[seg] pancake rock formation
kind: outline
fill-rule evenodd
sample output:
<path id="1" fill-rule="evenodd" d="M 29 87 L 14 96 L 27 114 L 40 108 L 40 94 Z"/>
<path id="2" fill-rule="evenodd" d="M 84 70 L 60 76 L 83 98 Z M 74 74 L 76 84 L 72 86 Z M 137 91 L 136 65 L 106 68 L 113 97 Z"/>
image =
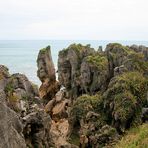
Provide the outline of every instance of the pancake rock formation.
<path id="1" fill-rule="evenodd" d="M 101 148 L 118 147 L 117 144 L 126 133 L 135 127 L 136 127 L 140 130 L 146 129 L 148 121 L 148 65 L 148 48 L 144 46 L 139 46 L 135 45 L 129 46 L 124 46 L 118 43 L 109 43 L 103 51 L 101 47 L 97 51 L 89 45 L 73 44 L 59 52 L 58 59 L 58 81 L 56 78 L 55 68 L 52 59 L 50 46 L 40 50 L 38 55 L 37 62 L 38 68 L 37 75 L 41 81 L 41 85 L 39 89 L 35 84 L 31 83 L 25 75 L 17 73 L 18 74 L 10 74 L 8 68 L 3 65 L 0 65 L 0 141 L 0 147 L 5 148 L 88 148 Z M 141 140 L 138 144 L 142 143 L 144 147 L 148 146 L 147 139 L 146 141 L 147 135 L 146 131 L 138 131 Z M 133 142 L 133 146 L 136 142 Z"/>

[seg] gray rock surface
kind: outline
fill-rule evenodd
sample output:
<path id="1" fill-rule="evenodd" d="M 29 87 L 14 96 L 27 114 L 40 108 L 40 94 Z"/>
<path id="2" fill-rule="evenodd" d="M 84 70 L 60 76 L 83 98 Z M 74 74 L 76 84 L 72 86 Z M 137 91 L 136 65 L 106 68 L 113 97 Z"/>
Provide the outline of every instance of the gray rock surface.
<path id="1" fill-rule="evenodd" d="M 105 58 L 105 54 L 102 59 L 101 57 L 101 53 L 98 52 L 88 46 L 83 46 L 80 44 L 73 44 L 68 47 L 68 48 L 63 50 L 59 52 L 58 67 L 58 75 L 59 83 L 65 87 L 69 93 L 69 97 L 73 98 L 77 98 L 78 96 L 82 94 L 86 94 L 90 93 L 91 94 L 104 88 L 106 84 L 106 82 L 108 78 L 108 69 L 107 58 Z M 102 66 L 98 66 L 99 62 L 103 62 Z M 97 57 L 101 59 L 99 61 L 95 61 Z"/>
<path id="2" fill-rule="evenodd" d="M 25 75 L 20 74 L 16 74 L 10 75 L 7 68 L 3 66 L 0 66 L 0 72 L 1 78 L 0 82 L 6 82 L 4 83 L 0 83 L 0 147 L 3 148 L 25 148 L 29 146 L 30 148 L 37 147 L 43 148 L 44 146 L 49 147 L 52 145 L 49 134 L 51 121 L 50 116 L 44 112 L 42 103 L 40 99 L 39 98 L 38 90 L 37 86 L 33 84 L 29 81 Z"/>
<path id="3" fill-rule="evenodd" d="M 39 89 L 40 98 L 42 98 L 46 101 L 44 102 L 46 103 L 53 98 L 56 93 L 58 90 L 58 82 L 56 80 L 55 68 L 52 60 L 50 46 L 49 46 L 45 48 L 40 50 L 38 55 L 37 62 L 38 69 L 37 74 L 42 83 Z"/>
<path id="4" fill-rule="evenodd" d="M 23 130 L 23 126 L 17 114 L 18 113 L 16 113 L 6 105 L 6 102 L 4 102 L 5 96 L 3 95 L 4 96 L 0 96 L 0 147 L 3 148 L 26 148 L 26 145 L 23 134 L 22 135 Z"/>

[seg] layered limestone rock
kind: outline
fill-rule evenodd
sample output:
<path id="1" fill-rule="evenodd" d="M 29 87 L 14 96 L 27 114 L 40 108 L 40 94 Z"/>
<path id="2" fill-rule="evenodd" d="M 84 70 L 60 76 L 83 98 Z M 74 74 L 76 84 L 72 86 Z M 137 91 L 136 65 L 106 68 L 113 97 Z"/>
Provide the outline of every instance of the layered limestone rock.
<path id="1" fill-rule="evenodd" d="M 107 59 L 103 53 L 97 52 L 92 48 L 90 48 L 90 45 L 84 46 L 80 44 L 76 45 L 77 44 L 73 44 L 68 47 L 68 48 L 63 50 L 59 52 L 58 67 L 58 75 L 59 83 L 65 87 L 69 93 L 69 97 L 73 98 L 77 98 L 79 95 L 84 94 L 92 94 L 100 90 L 103 90 L 106 86 L 106 82 L 108 78 L 108 63 Z"/>
<path id="2" fill-rule="evenodd" d="M 119 72 L 120 74 L 124 72 L 133 71 L 141 71 L 139 72 L 144 73 L 148 74 L 147 61 L 147 47 L 141 46 L 143 47 L 142 50 L 140 45 L 139 47 L 137 46 L 135 47 L 134 45 L 130 47 L 121 45 L 122 44 L 114 43 L 110 43 L 112 44 L 108 44 L 105 51 L 106 52 L 109 63 L 109 67 L 110 77 L 112 77 L 116 75 L 119 70 Z"/>
<path id="3" fill-rule="evenodd" d="M 40 50 L 37 61 L 38 65 L 38 76 L 42 83 L 39 92 L 36 86 L 31 83 L 23 74 L 16 74 L 10 75 L 7 68 L 4 66 L 0 65 L 0 106 L 1 110 L 0 115 L 0 128 L 1 132 L 0 137 L 0 147 L 19 147 L 32 147 L 30 148 L 37 147 L 74 148 L 81 147 L 85 148 L 96 147 L 113 147 L 113 145 L 122 135 L 125 131 L 132 127 L 147 121 L 147 113 L 148 104 L 147 100 L 148 82 L 148 48 L 144 46 L 124 46 L 117 43 L 107 44 L 107 46 L 104 52 L 101 48 L 97 51 L 88 45 L 84 46 L 80 44 L 73 44 L 59 52 L 58 67 L 58 76 L 59 82 L 56 81 L 56 77 L 55 70 L 51 56 L 50 46 Z"/>
<path id="4" fill-rule="evenodd" d="M 59 90 L 59 85 L 57 81 L 56 80 L 55 70 L 51 56 L 51 54 L 50 47 L 47 47 L 47 48 L 40 50 L 37 61 L 38 63 L 38 76 L 40 79 L 42 83 L 42 84 L 39 90 L 40 95 L 45 101 L 45 112 L 49 114 L 50 114 L 51 118 L 52 118 L 51 123 L 50 134 L 53 145 L 58 148 L 59 147 L 71 147 L 72 145 L 67 142 L 67 138 L 69 134 L 70 129 L 70 125 L 69 125 L 67 108 L 70 102 L 70 100 L 66 97 L 66 93 L 65 89 L 61 88 L 63 89 Z"/>
<path id="5" fill-rule="evenodd" d="M 8 99 L 8 101 L 7 102 L 9 107 L 18 112 L 23 113 L 29 112 L 32 110 L 29 110 L 33 104 L 33 102 L 37 102 L 35 103 L 39 104 L 39 100 L 38 87 L 29 81 L 25 75 L 16 73 L 10 76 L 7 80 L 6 86 L 5 86 L 4 90 Z"/>
<path id="6" fill-rule="evenodd" d="M 0 65 L 0 90 L 4 90 L 5 87 L 7 83 L 7 79 L 11 76 L 10 75 L 8 71 L 8 68 L 3 65 Z"/>
<path id="7" fill-rule="evenodd" d="M 107 44 L 105 51 L 98 52 L 88 46 L 83 46 L 79 44 L 73 44 L 59 52 L 58 67 L 58 73 L 59 83 L 65 87 L 68 94 L 67 95 L 70 100 L 73 100 L 71 106 L 69 119 L 70 123 L 73 127 L 69 138 L 71 143 L 85 147 L 95 146 L 98 147 L 103 146 L 118 139 L 120 134 L 124 133 L 125 130 L 133 126 L 141 123 L 145 116 L 143 112 L 142 107 L 147 106 L 147 100 L 146 96 L 148 88 L 148 76 L 147 47 L 141 46 L 124 46 L 117 43 Z"/>
<path id="8" fill-rule="evenodd" d="M 2 91 L 0 91 L 0 147 L 3 148 L 26 148 L 26 145 L 23 134 L 22 135 L 23 130 L 23 126 L 16 112 L 15 112 L 6 105 L 6 96 L 4 92 Z"/>
<path id="9" fill-rule="evenodd" d="M 39 89 L 39 91 L 40 97 L 44 99 L 46 103 L 53 98 L 56 93 L 58 90 L 58 82 L 56 80 L 55 68 L 52 60 L 50 46 L 49 46 L 45 48 L 40 50 L 38 55 L 37 62 L 38 69 L 37 74 L 42 83 Z"/>
<path id="10" fill-rule="evenodd" d="M 1 132 L 0 137 L 0 147 L 5 148 L 22 148 L 31 147 L 29 148 L 38 147 L 42 148 L 45 147 L 51 147 L 52 143 L 50 139 L 50 128 L 51 120 L 49 115 L 44 112 L 43 106 L 39 98 L 38 90 L 37 86 L 33 84 L 29 81 L 25 75 L 20 74 L 16 74 L 10 75 L 7 68 L 4 66 L 0 65 L 0 73 L 1 77 L 0 84 L 0 129 Z"/>

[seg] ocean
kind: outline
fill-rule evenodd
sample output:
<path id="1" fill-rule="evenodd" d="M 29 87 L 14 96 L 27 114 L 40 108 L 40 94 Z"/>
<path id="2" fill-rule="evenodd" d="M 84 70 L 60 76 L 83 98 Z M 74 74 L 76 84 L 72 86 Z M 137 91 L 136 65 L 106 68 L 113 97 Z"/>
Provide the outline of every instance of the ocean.
<path id="1" fill-rule="evenodd" d="M 98 49 L 99 46 L 103 46 L 103 49 L 109 43 L 114 42 L 118 42 L 123 44 L 124 45 L 133 45 L 131 44 L 143 45 L 148 46 L 148 41 L 111 41 L 83 40 L 0 40 L 0 64 L 4 65 L 8 67 L 11 74 L 16 73 L 21 73 L 26 75 L 29 79 L 29 80 L 38 85 L 42 84 L 41 83 L 38 78 L 37 75 L 37 62 L 36 64 L 37 57 L 39 50 L 49 45 L 51 46 L 51 48 L 52 56 L 55 67 L 57 67 L 58 52 L 64 48 L 68 47 L 70 44 L 75 43 L 80 43 L 84 45 L 89 44 L 91 44 L 91 47 Z"/>

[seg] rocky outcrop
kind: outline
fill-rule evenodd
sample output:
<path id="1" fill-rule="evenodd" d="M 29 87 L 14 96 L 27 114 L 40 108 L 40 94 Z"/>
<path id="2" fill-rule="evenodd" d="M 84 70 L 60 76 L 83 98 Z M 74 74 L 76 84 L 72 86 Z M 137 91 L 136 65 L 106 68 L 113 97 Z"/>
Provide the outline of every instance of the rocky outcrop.
<path id="1" fill-rule="evenodd" d="M 43 111 L 33 112 L 31 113 L 24 117 L 23 116 L 23 121 L 24 127 L 23 132 L 26 142 L 27 146 L 30 147 L 37 147 L 42 148 L 47 147 L 47 148 L 52 146 L 52 144 L 49 131 L 50 130 L 51 122 L 50 116 L 48 115 L 42 110 Z"/>
<path id="2" fill-rule="evenodd" d="M 59 83 L 65 87 L 69 93 L 69 97 L 73 98 L 77 98 L 79 95 L 86 94 L 92 94 L 96 92 L 105 88 L 107 79 L 108 79 L 108 63 L 107 59 L 103 53 L 97 52 L 92 48 L 90 48 L 90 45 L 84 46 L 80 44 L 76 45 L 77 44 L 73 44 L 68 47 L 68 48 L 63 50 L 59 52 L 58 67 L 58 75 Z"/>
<path id="3" fill-rule="evenodd" d="M 56 81 L 56 75 L 55 70 L 51 56 L 50 46 L 40 50 L 37 61 L 38 65 L 38 76 L 42 82 L 38 93 L 38 88 L 28 80 L 26 76 L 21 74 L 16 74 L 10 75 L 7 68 L 1 64 L 0 69 L 0 122 L 0 147 L 25 147 L 37 147 L 74 148 L 81 147 L 85 148 L 96 147 L 113 147 L 113 145 L 123 134 L 127 130 L 132 127 L 147 121 L 147 110 L 148 106 L 147 102 L 148 80 L 148 48 L 144 46 L 126 46 L 116 43 L 107 44 L 107 46 L 104 52 L 101 48 L 97 51 L 88 45 L 84 46 L 80 44 L 73 44 L 59 52 L 58 67 L 58 76 L 59 82 Z"/>
<path id="4" fill-rule="evenodd" d="M 55 68 L 53 63 L 51 55 L 50 46 L 49 46 L 45 48 L 40 50 L 39 55 L 38 53 L 37 63 L 38 69 L 37 74 L 42 83 L 39 89 L 40 98 L 43 98 L 45 100 L 45 104 L 46 103 L 53 98 L 56 93 L 58 90 L 58 82 L 56 80 Z"/>
<path id="5" fill-rule="evenodd" d="M 8 71 L 8 68 L 3 65 L 0 65 L 0 90 L 4 90 L 5 87 L 7 83 L 7 79 L 11 76 L 10 75 Z"/>
<path id="6" fill-rule="evenodd" d="M 25 75 L 21 74 L 14 74 L 10 76 L 8 80 L 7 78 L 7 83 L 4 89 L 5 92 L 8 99 L 7 98 L 7 103 L 9 107 L 18 112 L 21 113 L 31 112 L 31 107 L 33 104 L 33 102 L 35 102 L 39 105 L 40 104 L 39 101 L 38 87 L 30 82 Z"/>
<path id="7" fill-rule="evenodd" d="M 20 148 L 26 148 L 26 145 L 23 134 L 22 135 L 23 130 L 23 126 L 16 112 L 15 112 L 6 105 L 6 96 L 4 92 L 0 91 L 0 147 L 3 148 Z"/>
<path id="8" fill-rule="evenodd" d="M 137 45 L 134 45 L 130 46 L 130 49 L 134 50 L 136 52 L 141 52 L 144 56 L 144 58 L 147 62 L 148 60 L 148 47 L 142 45 L 138 46 Z"/>
<path id="9" fill-rule="evenodd" d="M 142 122 L 141 113 L 144 120 L 145 113 L 142 114 L 142 107 L 146 105 L 147 107 L 147 102 L 146 95 L 148 88 L 147 75 L 148 77 L 147 47 L 141 46 L 124 46 L 117 43 L 107 44 L 105 51 L 96 51 L 89 46 L 85 46 L 73 44 L 66 49 L 62 50 L 59 54 L 58 67 L 58 73 L 59 83 L 65 87 L 68 94 L 68 98 L 72 100 L 69 119 L 70 123 L 73 128 L 70 135 L 70 139 L 71 143 L 75 143 L 84 147 L 97 146 L 105 145 L 109 142 L 119 138 L 119 134 L 123 134 L 125 130 L 137 124 L 141 124 Z M 77 142 L 73 139 L 74 135 Z M 105 129 L 105 135 L 103 129 Z"/>
<path id="10" fill-rule="evenodd" d="M 44 112 L 43 106 L 41 101 L 39 98 L 38 90 L 37 86 L 33 84 L 29 81 L 25 75 L 20 74 L 16 74 L 10 75 L 7 68 L 4 66 L 0 66 L 0 73 L 1 77 L 0 84 L 0 126 L 1 133 L 0 136 L 0 147 L 7 148 L 20 148 L 32 147 L 30 148 L 37 147 L 49 147 L 53 144 L 50 138 L 50 130 L 51 120 L 49 115 Z"/>
<path id="11" fill-rule="evenodd" d="M 48 102 L 48 103 L 45 107 L 45 111 L 50 114 L 50 115 L 52 119 L 51 124 L 50 135 L 51 133 L 51 138 L 54 144 L 57 148 L 64 147 L 66 147 L 71 148 L 71 147 L 75 148 L 77 146 L 74 146 L 68 142 L 69 132 L 70 134 L 71 129 L 71 125 L 69 123 L 69 107 L 71 103 L 71 101 L 67 98 L 66 97 L 66 90 L 64 88 L 60 88 L 62 89 L 56 93 L 55 98 L 54 98 Z"/>
<path id="12" fill-rule="evenodd" d="M 109 63 L 109 67 L 110 79 L 118 73 L 115 72 L 120 71 L 119 73 L 121 73 L 121 71 L 125 72 L 128 71 L 140 71 L 140 72 L 148 74 L 147 61 L 147 47 L 142 46 L 138 46 L 140 47 L 134 45 L 130 47 L 121 45 L 122 44 L 114 43 L 110 43 L 112 44 L 108 44 L 105 50 Z M 121 69 L 122 67 L 122 70 Z"/>

